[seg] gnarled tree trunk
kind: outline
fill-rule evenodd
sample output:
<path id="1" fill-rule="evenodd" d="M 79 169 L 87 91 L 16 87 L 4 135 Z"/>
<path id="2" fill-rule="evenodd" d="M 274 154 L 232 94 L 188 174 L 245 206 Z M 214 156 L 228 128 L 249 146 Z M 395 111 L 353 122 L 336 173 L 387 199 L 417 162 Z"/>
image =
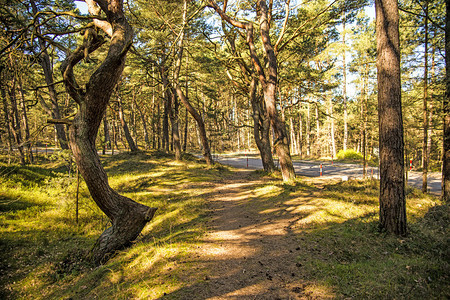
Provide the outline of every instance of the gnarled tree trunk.
<path id="1" fill-rule="evenodd" d="M 98 1 L 100 7 L 92 0 L 86 0 L 91 14 L 99 15 L 101 9 L 106 13 L 107 21 L 94 20 L 95 25 L 111 36 L 111 40 L 108 53 L 103 62 L 90 78 L 85 91 L 77 85 L 73 72 L 73 68 L 84 56 L 84 46 L 81 46 L 66 58 L 61 67 L 64 81 L 67 91 L 79 105 L 79 110 L 73 121 L 67 120 L 60 120 L 55 122 L 70 124 L 69 134 L 71 147 L 75 160 L 93 199 L 99 207 L 111 220 L 112 226 L 104 231 L 97 241 L 91 252 L 91 259 L 98 264 L 106 260 L 114 251 L 125 247 L 138 236 L 148 221 L 152 219 L 156 209 L 137 203 L 130 199 L 120 195 L 110 187 L 106 173 L 101 165 L 95 146 L 95 141 L 99 127 L 112 93 L 124 68 L 125 56 L 132 43 L 133 32 L 123 13 L 123 0 Z M 94 52 L 103 42 L 103 38 L 95 37 L 89 47 L 89 52 Z"/>
<path id="2" fill-rule="evenodd" d="M 294 170 L 289 148 L 289 143 L 285 125 L 279 116 L 276 106 L 276 95 L 278 72 L 277 70 L 278 66 L 275 51 L 270 40 L 270 18 L 271 16 L 266 3 L 264 0 L 257 1 L 257 13 L 259 17 L 259 21 L 261 38 L 267 62 L 267 68 L 264 68 L 258 57 L 254 43 L 254 37 L 253 24 L 249 22 L 241 22 L 232 18 L 225 13 L 226 7 L 226 2 L 225 2 L 223 11 L 213 0 L 209 0 L 208 5 L 213 8 L 220 15 L 222 19 L 234 26 L 246 30 L 246 42 L 249 47 L 250 56 L 254 67 L 256 71 L 263 90 L 265 105 L 275 139 L 274 144 L 274 148 L 278 156 L 282 175 L 284 181 L 289 181 L 295 178 Z"/>

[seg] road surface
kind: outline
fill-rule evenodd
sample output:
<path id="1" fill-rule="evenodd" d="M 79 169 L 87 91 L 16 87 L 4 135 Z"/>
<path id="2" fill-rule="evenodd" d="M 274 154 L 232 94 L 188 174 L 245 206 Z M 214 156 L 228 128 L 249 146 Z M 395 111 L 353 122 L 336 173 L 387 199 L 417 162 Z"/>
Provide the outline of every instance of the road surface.
<path id="1" fill-rule="evenodd" d="M 347 181 L 350 178 L 363 178 L 363 166 L 356 164 L 352 164 L 333 162 L 322 162 L 322 176 L 325 178 L 340 178 Z M 262 163 L 260 158 L 242 155 L 240 156 L 233 156 L 221 155 L 219 156 L 214 156 L 215 160 L 216 160 L 223 164 L 232 166 L 237 168 L 262 169 Z M 293 161 L 295 171 L 297 175 L 309 177 L 320 177 L 320 166 L 321 162 L 296 160 L 297 161 Z M 441 174 L 437 172 L 430 172 L 428 176 L 428 186 L 429 192 L 438 195 L 441 193 Z M 422 183 L 422 173 L 412 171 L 408 173 L 408 184 L 417 188 L 421 189 Z M 378 168 L 374 167 L 367 167 L 367 176 L 372 176 L 378 180 Z M 277 167 L 279 163 L 276 161 Z"/>

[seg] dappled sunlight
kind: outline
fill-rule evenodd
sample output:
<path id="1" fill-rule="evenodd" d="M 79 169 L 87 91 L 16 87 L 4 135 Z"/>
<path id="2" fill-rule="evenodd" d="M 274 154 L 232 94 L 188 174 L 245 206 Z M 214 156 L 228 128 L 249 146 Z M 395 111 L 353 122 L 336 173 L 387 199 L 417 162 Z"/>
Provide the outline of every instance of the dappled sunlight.
<path id="1" fill-rule="evenodd" d="M 257 299 L 259 294 L 260 295 L 261 295 L 265 293 L 266 289 L 265 285 L 261 283 L 256 283 L 233 291 L 219 296 L 220 297 L 214 297 L 208 298 L 212 300 L 225 299 L 253 298 Z"/>
<path id="2" fill-rule="evenodd" d="M 165 158 L 159 161 L 148 156 L 136 157 L 123 155 L 115 167 L 108 169 L 112 172 L 111 185 L 129 198 L 158 209 L 153 220 L 147 224 L 138 238 L 130 247 L 118 252 L 103 266 L 92 268 L 82 259 L 99 234 L 111 224 L 90 198 L 85 185 L 81 184 L 79 226 L 74 222 L 74 179 L 55 177 L 39 189 L 0 189 L 0 195 L 7 210 L 0 214 L 2 246 L 4 264 L 0 265 L 13 279 L 2 279 L 6 288 L 19 298 L 48 299 L 117 299 L 327 299 L 349 297 L 363 299 L 373 297 L 386 298 L 388 290 L 402 296 L 410 290 L 412 296 L 428 295 L 446 280 L 442 275 L 447 265 L 438 259 L 446 250 L 444 226 L 440 225 L 426 230 L 422 228 L 443 219 L 448 210 L 434 206 L 438 199 L 413 192 L 408 194 L 407 207 L 411 236 L 399 239 L 381 234 L 377 231 L 377 185 L 373 182 L 359 181 L 342 183 L 310 180 L 307 185 L 300 177 L 293 185 L 285 185 L 274 177 L 260 177 L 257 173 L 224 171 L 219 167 L 210 168 L 192 163 L 171 163 Z M 124 174 L 127 160 L 151 159 L 142 166 L 136 161 L 129 165 L 134 170 Z M 113 157 L 106 165 L 114 162 Z"/>

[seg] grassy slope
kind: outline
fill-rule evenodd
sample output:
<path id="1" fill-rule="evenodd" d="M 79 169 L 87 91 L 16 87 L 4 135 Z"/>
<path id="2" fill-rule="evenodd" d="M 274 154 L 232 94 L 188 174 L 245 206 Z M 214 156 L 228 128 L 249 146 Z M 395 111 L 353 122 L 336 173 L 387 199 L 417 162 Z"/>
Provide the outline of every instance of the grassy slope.
<path id="1" fill-rule="evenodd" d="M 110 177 L 110 184 L 121 193 L 147 205 L 159 207 L 157 214 L 132 247 L 119 253 L 104 266 L 92 268 L 83 261 L 82 257 L 108 223 L 90 199 L 85 186 L 81 186 L 80 211 L 80 225 L 76 226 L 74 219 L 75 178 L 68 178 L 61 167 L 49 165 L 24 168 L 0 166 L 0 298 L 49 299 L 73 298 L 126 299 L 154 299 L 205 279 L 208 271 L 199 269 L 192 263 L 192 259 L 206 229 L 204 224 L 207 217 L 206 201 L 213 188 L 209 183 L 233 174 L 221 167 L 209 169 L 194 161 L 178 163 L 167 157 L 155 154 L 139 154 L 134 156 L 123 154 L 103 160 Z M 407 199 L 410 235 L 401 239 L 379 233 L 376 228 L 377 212 L 377 188 L 375 182 L 349 182 L 325 185 L 306 183 L 299 180 L 295 186 L 285 186 L 276 180 L 254 191 L 263 213 L 270 211 L 275 200 L 288 204 L 292 212 L 302 216 L 295 226 L 295 235 L 298 242 L 298 265 L 302 272 L 302 278 L 310 288 L 322 286 L 332 291 L 337 298 L 444 298 L 450 296 L 448 282 L 449 276 L 449 211 L 447 206 L 437 206 L 437 199 L 414 192 L 410 193 Z"/>

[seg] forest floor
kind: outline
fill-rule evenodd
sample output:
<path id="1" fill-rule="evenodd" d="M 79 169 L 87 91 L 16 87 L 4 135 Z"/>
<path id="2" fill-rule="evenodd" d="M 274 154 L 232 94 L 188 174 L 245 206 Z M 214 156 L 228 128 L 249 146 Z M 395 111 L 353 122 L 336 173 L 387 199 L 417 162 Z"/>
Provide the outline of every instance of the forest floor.
<path id="1" fill-rule="evenodd" d="M 405 297 L 409 298 L 434 297 L 423 286 L 431 283 L 432 279 L 427 283 L 411 271 L 407 284 L 395 283 L 404 280 L 405 273 L 394 271 L 400 266 L 409 273 L 414 258 L 393 262 L 391 256 L 401 253 L 402 244 L 408 239 L 386 236 L 376 231 L 375 212 L 367 203 L 371 202 L 367 196 L 376 190 L 376 181 L 356 181 L 342 184 L 338 179 L 301 178 L 301 182 L 290 186 L 274 182 L 274 178 L 244 169 L 234 169 L 230 176 L 212 184 L 214 191 L 207 196 L 210 218 L 207 224 L 208 229 L 192 259 L 193 265 L 206 276 L 194 284 L 165 295 L 164 299 L 334 299 L 364 298 L 368 299 Z M 439 286 L 436 295 L 442 295 L 449 292 L 448 287 Z M 346 197 L 338 194 L 346 189 Z M 413 204 L 420 208 L 425 202 Z M 381 245 L 386 237 L 386 246 Z M 383 262 L 387 257 L 389 262 Z M 385 277 L 390 273 L 391 278 Z"/>
<path id="2" fill-rule="evenodd" d="M 208 199 L 211 218 L 208 223 L 208 231 L 204 238 L 204 242 L 198 250 L 198 260 L 202 267 L 208 271 L 204 281 L 188 288 L 199 299 L 294 299 L 304 296 L 310 296 L 323 299 L 333 296 L 328 291 L 315 287 L 311 287 L 301 276 L 301 264 L 297 260 L 303 249 L 301 241 L 297 239 L 293 231 L 300 217 L 294 213 L 289 213 L 289 205 L 280 201 L 254 201 L 257 196 L 254 191 L 270 183 L 271 178 L 262 178 L 253 172 L 245 170 L 236 170 L 231 177 L 215 184 L 214 191 Z M 187 299 L 185 291 L 181 290 L 170 296 Z"/>
<path id="3" fill-rule="evenodd" d="M 146 205 L 159 208 L 157 213 L 132 246 L 116 253 L 105 265 L 92 266 L 83 257 L 109 223 L 92 201 L 84 183 L 80 185 L 79 204 L 79 224 L 74 221 L 76 177 L 70 174 L 64 160 L 44 158 L 35 166 L 25 166 L 0 164 L 0 299 L 260 299 L 444 299 L 450 297 L 450 281 L 449 239 L 450 209 L 435 197 L 411 188 L 407 189 L 408 236 L 399 238 L 378 231 L 378 182 L 374 180 L 350 180 L 343 182 L 336 179 L 298 177 L 292 184 L 283 184 L 279 175 L 219 166 L 209 167 L 188 155 L 183 162 L 175 162 L 172 156 L 157 151 L 133 155 L 125 153 L 102 158 L 111 186 L 120 193 Z"/>

